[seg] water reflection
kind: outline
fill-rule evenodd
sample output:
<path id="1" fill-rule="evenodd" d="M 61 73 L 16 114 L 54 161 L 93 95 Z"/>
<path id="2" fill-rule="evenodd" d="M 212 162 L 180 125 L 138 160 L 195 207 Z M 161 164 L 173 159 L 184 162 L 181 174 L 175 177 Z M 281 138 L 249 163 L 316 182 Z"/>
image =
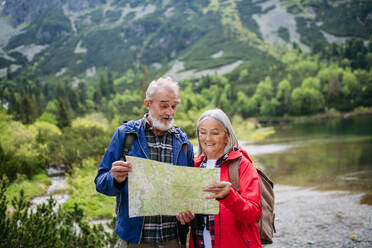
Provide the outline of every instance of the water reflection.
<path id="1" fill-rule="evenodd" d="M 291 148 L 295 146 L 292 144 L 266 144 L 260 145 L 256 144 L 242 144 L 245 150 L 249 151 L 249 154 L 254 155 L 261 155 L 266 154 L 277 153 L 282 152 Z"/>
<path id="2" fill-rule="evenodd" d="M 372 193 L 372 116 L 365 116 L 345 119 L 329 120 L 303 124 L 276 127 L 276 134 L 269 139 L 259 143 L 247 143 L 243 145 L 248 152 L 253 158 L 256 165 L 263 167 L 269 176 L 277 183 L 282 184 L 302 186 L 310 186 L 322 189 L 336 189 L 358 191 Z"/>

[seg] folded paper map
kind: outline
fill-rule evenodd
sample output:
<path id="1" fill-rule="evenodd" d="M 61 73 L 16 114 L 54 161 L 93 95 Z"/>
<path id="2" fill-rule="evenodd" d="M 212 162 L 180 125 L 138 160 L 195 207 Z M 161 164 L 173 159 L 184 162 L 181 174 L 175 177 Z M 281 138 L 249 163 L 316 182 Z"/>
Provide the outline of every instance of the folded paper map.
<path id="1" fill-rule="evenodd" d="M 220 169 L 205 169 L 180 166 L 176 166 L 169 164 L 141 158 L 126 156 L 127 160 L 132 166 L 132 172 L 130 172 L 128 177 L 129 213 L 129 217 L 160 215 L 177 215 L 179 212 L 189 210 L 193 213 L 204 214 L 218 214 L 219 210 L 219 204 L 217 200 L 213 199 L 206 200 L 205 196 L 211 193 L 202 192 L 203 188 L 209 185 L 220 181 Z"/>

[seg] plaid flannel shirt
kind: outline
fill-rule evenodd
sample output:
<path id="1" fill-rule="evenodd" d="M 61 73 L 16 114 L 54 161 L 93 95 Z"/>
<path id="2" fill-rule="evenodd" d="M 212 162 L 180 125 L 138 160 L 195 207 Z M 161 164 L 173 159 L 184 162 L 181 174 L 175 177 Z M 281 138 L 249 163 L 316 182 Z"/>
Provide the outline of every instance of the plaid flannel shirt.
<path id="1" fill-rule="evenodd" d="M 141 242 L 146 243 L 155 243 L 166 242 L 171 240 L 178 239 L 177 230 L 177 224 L 175 216 L 160 216 L 145 216 L 144 221 L 142 232 L 142 237 Z M 172 146 L 172 135 L 175 131 L 174 126 L 170 129 L 162 136 L 158 136 L 153 133 L 152 127 L 147 120 L 146 116 L 145 114 L 144 128 L 150 154 L 150 158 L 157 161 L 169 163 L 172 163 L 173 159 Z"/>
<path id="2" fill-rule="evenodd" d="M 205 225 L 207 226 L 207 230 L 209 230 L 211 238 L 212 246 L 213 248 L 215 245 L 215 226 L 214 215 L 201 215 L 203 216 L 203 220 L 205 219 L 204 216 L 208 220 L 201 225 L 199 225 L 200 229 L 195 230 L 194 235 L 194 244 L 195 248 L 205 248 L 204 241 L 203 233 Z M 218 168 L 223 161 L 227 159 L 228 155 L 228 153 L 227 153 L 217 160 L 216 163 L 215 168 Z M 207 160 L 205 157 L 200 167 L 201 168 L 206 168 Z"/>

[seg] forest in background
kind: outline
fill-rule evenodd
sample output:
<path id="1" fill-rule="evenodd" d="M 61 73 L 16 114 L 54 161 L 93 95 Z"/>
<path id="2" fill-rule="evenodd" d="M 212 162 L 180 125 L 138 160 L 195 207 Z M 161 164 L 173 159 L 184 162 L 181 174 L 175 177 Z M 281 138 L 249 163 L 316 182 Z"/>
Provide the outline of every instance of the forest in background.
<path id="1" fill-rule="evenodd" d="M 0 85 L 1 99 L 6 99 L 7 109 L 2 108 L 0 130 L 2 134 L 0 149 L 2 165 L 0 170 L 1 176 L 6 176 L 11 182 L 17 179 L 26 177 L 30 179 L 41 172 L 45 174 L 45 168 L 63 165 L 69 173 L 73 174 L 74 169 L 81 168 L 84 161 L 92 158 L 96 166 L 113 132 L 123 121 L 141 118 L 146 111 L 143 103 L 146 87 L 153 77 L 145 67 L 139 71 L 128 70 L 123 76 L 117 77 L 112 73 L 102 71 L 96 79 L 89 82 L 79 82 L 76 87 L 65 81 L 54 81 L 46 83 L 10 77 L 3 78 Z M 264 66 L 258 62 L 226 75 L 212 75 L 193 80 L 187 79 L 180 82 L 181 90 L 180 94 L 181 102 L 178 107 L 176 118 L 176 125 L 184 129 L 190 138 L 195 137 L 195 124 L 201 113 L 207 109 L 217 107 L 222 109 L 231 117 L 236 128 L 246 125 L 244 119 L 254 117 L 264 122 L 320 113 L 333 114 L 357 109 L 370 108 L 372 103 L 372 77 L 370 69 L 371 65 L 360 59 L 360 53 L 370 57 L 372 50 L 372 42 L 366 48 L 360 39 L 351 39 L 343 46 L 331 45 L 316 54 L 304 53 L 297 49 L 290 50 L 281 48 L 282 56 L 273 64 L 268 64 Z M 36 186 L 29 195 L 34 196 L 43 192 L 45 185 L 38 190 Z M 258 80 L 258 84 L 246 84 L 254 78 Z M 239 137 L 242 141 L 246 137 Z"/>
<path id="2" fill-rule="evenodd" d="M 243 64 L 237 69 L 226 75 L 212 75 L 203 77 L 199 79 L 180 81 L 182 102 L 179 107 L 178 125 L 186 130 L 190 138 L 194 135 L 192 130 L 187 126 L 193 123 L 200 112 L 208 108 L 215 107 L 221 108 L 231 116 L 238 115 L 244 118 L 253 117 L 264 117 L 268 119 L 277 117 L 315 114 L 332 111 L 351 111 L 358 107 L 370 107 L 372 103 L 372 78 L 370 70 L 372 66 L 372 40 L 365 46 L 362 39 L 352 38 L 344 45 L 331 44 L 316 52 L 306 54 L 299 49 L 276 48 L 277 58 L 269 60 L 264 60 L 259 57 L 252 63 Z M 0 97 L 2 105 L 13 118 L 25 124 L 31 124 L 36 120 L 40 120 L 63 127 L 70 126 L 72 119 L 96 112 L 102 112 L 109 122 L 115 121 L 118 125 L 121 121 L 139 118 L 144 112 L 143 99 L 148 82 L 160 75 L 150 73 L 146 66 L 135 70 L 129 69 L 123 74 L 119 74 L 106 70 L 99 71 L 95 77 L 86 81 L 81 81 L 75 84 L 67 78 L 54 78 L 30 79 L 21 74 L 15 77 L 7 76 L 0 81 Z"/>

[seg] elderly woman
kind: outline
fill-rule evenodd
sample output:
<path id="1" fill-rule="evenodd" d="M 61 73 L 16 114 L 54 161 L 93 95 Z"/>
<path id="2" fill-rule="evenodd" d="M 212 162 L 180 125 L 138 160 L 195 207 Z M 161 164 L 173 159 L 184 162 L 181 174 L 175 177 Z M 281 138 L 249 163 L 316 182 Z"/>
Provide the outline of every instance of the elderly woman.
<path id="1" fill-rule="evenodd" d="M 211 185 L 203 190 L 213 194 L 208 198 L 214 198 L 219 201 L 220 210 L 218 215 L 196 215 L 196 217 L 189 212 L 183 212 L 177 218 L 182 222 L 187 222 L 191 220 L 191 234 L 189 248 L 202 248 L 206 247 L 223 248 L 261 247 L 260 234 L 257 224 L 262 212 L 261 208 L 260 187 L 259 178 L 256 170 L 246 151 L 240 148 L 229 119 L 223 111 L 219 109 L 213 109 L 205 112 L 201 115 L 198 121 L 196 130 L 198 139 L 199 155 L 195 160 L 195 167 L 208 168 L 221 168 L 220 183 Z M 239 192 L 231 185 L 229 175 L 229 164 L 235 160 L 240 159 L 239 178 Z"/>

